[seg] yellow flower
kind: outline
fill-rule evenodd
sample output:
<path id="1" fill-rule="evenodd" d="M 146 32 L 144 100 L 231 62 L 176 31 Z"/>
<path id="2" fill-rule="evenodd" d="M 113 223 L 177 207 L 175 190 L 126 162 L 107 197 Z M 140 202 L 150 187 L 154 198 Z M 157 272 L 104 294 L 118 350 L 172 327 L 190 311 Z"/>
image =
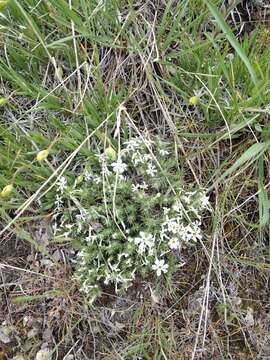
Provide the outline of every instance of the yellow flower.
<path id="1" fill-rule="evenodd" d="M 3 188 L 3 189 L 0 194 L 1 197 L 6 197 L 10 196 L 13 190 L 13 185 L 11 184 L 7 185 Z"/>
<path id="2" fill-rule="evenodd" d="M 198 104 L 199 100 L 199 97 L 197 96 L 192 96 L 189 100 L 189 105 L 190 105 L 194 106 Z"/>
<path id="3" fill-rule="evenodd" d="M 110 146 L 106 148 L 105 151 L 105 155 L 111 160 L 115 160 L 117 156 L 116 151 Z"/>
<path id="4" fill-rule="evenodd" d="M 39 151 L 36 157 L 36 160 L 40 162 L 45 160 L 48 156 L 49 154 L 49 150 L 47 149 L 45 150 L 43 150 Z"/>

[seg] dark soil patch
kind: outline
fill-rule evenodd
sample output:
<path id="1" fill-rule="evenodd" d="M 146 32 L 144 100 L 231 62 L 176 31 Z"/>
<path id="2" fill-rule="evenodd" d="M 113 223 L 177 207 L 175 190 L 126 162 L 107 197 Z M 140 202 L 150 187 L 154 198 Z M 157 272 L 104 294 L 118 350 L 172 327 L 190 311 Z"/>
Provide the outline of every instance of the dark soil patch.
<path id="1" fill-rule="evenodd" d="M 266 26 L 268 29 L 270 25 L 270 11 L 269 2 L 264 0 L 244 0 L 235 6 L 231 8 L 229 4 L 230 0 L 227 4 L 227 11 L 229 11 L 229 17 L 228 19 L 230 24 L 235 30 L 236 35 L 239 36 L 250 33 L 260 25 Z"/>
<path id="2" fill-rule="evenodd" d="M 9 261 L 16 262 L 18 263 L 18 261 L 26 259 L 29 254 L 31 254 L 31 247 L 28 242 L 23 241 L 12 234 L 8 234 L 2 238 L 0 242 L 1 246 L 0 259 L 1 262 L 9 263 Z"/>

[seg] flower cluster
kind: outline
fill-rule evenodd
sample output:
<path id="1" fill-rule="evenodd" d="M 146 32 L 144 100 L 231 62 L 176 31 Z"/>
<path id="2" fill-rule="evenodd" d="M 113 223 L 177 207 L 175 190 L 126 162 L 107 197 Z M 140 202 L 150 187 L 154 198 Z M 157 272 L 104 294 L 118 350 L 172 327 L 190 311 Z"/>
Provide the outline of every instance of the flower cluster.
<path id="1" fill-rule="evenodd" d="M 136 137 L 118 146 L 118 151 L 110 147 L 110 151 L 98 149 L 88 161 L 82 174 L 77 178 L 71 187 L 65 177 L 61 177 L 57 184 L 58 192 L 55 200 L 56 214 L 61 213 L 61 226 L 55 229 L 55 237 L 71 241 L 78 249 L 76 264 L 76 275 L 81 285 L 81 289 L 93 301 L 100 293 L 103 285 L 114 284 L 116 292 L 126 290 L 132 283 L 136 276 L 146 277 L 153 273 L 158 277 L 174 272 L 178 265 L 178 255 L 184 247 L 193 245 L 198 241 L 202 240 L 201 224 L 202 220 L 202 212 L 209 207 L 208 198 L 202 188 L 191 191 L 184 190 L 181 172 L 175 154 L 171 152 L 170 146 L 156 138 Z M 64 203 L 68 200 L 69 205 L 68 211 L 64 212 Z"/>

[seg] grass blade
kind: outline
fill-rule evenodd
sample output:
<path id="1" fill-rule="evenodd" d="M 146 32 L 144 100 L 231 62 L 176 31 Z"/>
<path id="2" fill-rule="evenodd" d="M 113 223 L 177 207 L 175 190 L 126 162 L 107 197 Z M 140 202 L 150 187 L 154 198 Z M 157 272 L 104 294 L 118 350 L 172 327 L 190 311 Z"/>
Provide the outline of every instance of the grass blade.
<path id="1" fill-rule="evenodd" d="M 270 205 L 268 196 L 264 186 L 265 181 L 264 170 L 264 164 L 263 157 L 260 157 L 258 166 L 259 168 L 259 175 L 258 188 L 259 192 L 258 196 L 259 200 L 259 208 L 260 222 L 260 226 L 262 227 L 268 224 L 269 220 L 269 213 Z"/>
<path id="2" fill-rule="evenodd" d="M 251 146 L 236 160 L 234 164 L 221 175 L 214 183 L 211 187 L 212 188 L 219 182 L 225 178 L 230 175 L 236 170 L 248 162 L 257 160 L 260 156 L 264 154 L 265 151 L 269 148 L 270 144 L 269 142 L 263 142 L 261 143 L 256 143 Z"/>
<path id="3" fill-rule="evenodd" d="M 244 63 L 252 79 L 253 83 L 257 86 L 258 82 L 256 74 L 254 69 L 243 49 L 234 35 L 232 31 L 225 21 L 223 17 L 218 10 L 217 7 L 207 0 L 203 0 L 208 7 L 211 13 L 214 17 L 216 19 L 217 23 L 221 29 L 224 33 L 227 39 L 235 50 Z"/>

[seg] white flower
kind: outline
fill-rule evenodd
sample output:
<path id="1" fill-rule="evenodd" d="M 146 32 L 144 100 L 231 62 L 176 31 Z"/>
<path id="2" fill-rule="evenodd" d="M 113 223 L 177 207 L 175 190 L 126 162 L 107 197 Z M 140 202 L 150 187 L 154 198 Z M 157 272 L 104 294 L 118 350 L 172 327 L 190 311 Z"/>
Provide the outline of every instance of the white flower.
<path id="1" fill-rule="evenodd" d="M 73 228 L 74 224 L 66 224 L 65 227 L 66 229 L 71 230 Z"/>
<path id="2" fill-rule="evenodd" d="M 198 240 L 202 240 L 202 237 L 201 228 L 197 226 L 194 226 L 193 229 L 193 238 L 195 239 L 194 241 Z"/>
<path id="3" fill-rule="evenodd" d="M 57 188 L 58 186 L 57 191 L 59 191 L 62 195 L 64 192 L 67 188 L 67 181 L 65 177 L 63 176 L 61 176 L 58 181 L 57 184 Z"/>
<path id="4" fill-rule="evenodd" d="M 107 285 L 109 284 L 111 279 L 112 279 L 110 275 L 107 273 L 104 281 L 104 284 Z"/>
<path id="5" fill-rule="evenodd" d="M 184 195 L 183 197 L 182 195 L 182 198 L 186 203 L 188 206 L 191 202 L 191 197 L 189 196 Z"/>
<path id="6" fill-rule="evenodd" d="M 196 226 L 197 225 L 193 223 L 193 226 L 189 225 L 182 227 L 181 231 L 181 235 L 184 241 L 188 242 L 192 240 L 193 241 L 195 242 L 202 239 L 202 236 L 200 227 Z"/>
<path id="7" fill-rule="evenodd" d="M 154 245 L 155 240 L 153 236 L 151 235 L 153 234 L 145 234 L 144 232 L 140 232 L 139 234 L 144 241 L 146 245 L 150 248 L 152 248 Z"/>
<path id="8" fill-rule="evenodd" d="M 134 239 L 134 243 L 139 246 L 139 253 L 142 254 L 145 252 L 147 246 L 150 250 L 154 245 L 155 240 L 154 237 L 153 238 L 152 234 L 146 234 L 146 233 L 142 231 L 139 233 L 139 237 L 137 237 Z"/>
<path id="9" fill-rule="evenodd" d="M 144 163 L 144 159 L 142 155 L 141 154 L 136 152 L 136 154 L 135 152 L 132 156 L 132 160 L 131 158 L 132 161 L 134 166 L 136 166 L 140 164 L 140 163 L 142 164 Z"/>
<path id="10" fill-rule="evenodd" d="M 180 229 L 179 225 L 176 221 L 172 220 L 169 220 L 167 224 L 168 226 L 168 231 L 173 232 L 171 233 L 176 234 L 178 233 Z"/>
<path id="11" fill-rule="evenodd" d="M 78 214 L 75 216 L 76 220 L 76 227 L 77 233 L 78 233 L 82 232 L 83 228 L 83 224 L 84 224 L 86 220 L 87 213 L 83 208 L 81 211 L 80 209 L 80 214 Z"/>
<path id="12" fill-rule="evenodd" d="M 127 168 L 127 164 L 123 163 L 121 159 L 119 158 L 117 161 L 112 163 L 113 170 L 116 174 L 117 173 L 121 174 L 125 172 Z"/>
<path id="13" fill-rule="evenodd" d="M 104 154 L 98 154 L 95 156 L 97 156 L 100 163 L 105 163 L 106 161 L 106 155 Z"/>
<path id="14" fill-rule="evenodd" d="M 200 219 L 198 220 L 196 220 L 192 222 L 193 226 L 195 227 L 199 227 L 200 228 L 202 224 Z"/>
<path id="15" fill-rule="evenodd" d="M 123 258 L 121 257 L 128 258 L 129 257 L 129 253 L 124 253 L 126 252 L 122 253 L 119 253 L 118 256 L 118 261 L 119 261 Z"/>
<path id="16" fill-rule="evenodd" d="M 111 172 L 108 168 L 106 163 L 102 163 L 102 171 L 103 175 L 108 176 L 112 175 L 111 174 Z"/>
<path id="17" fill-rule="evenodd" d="M 139 242 L 139 238 L 135 238 L 138 240 L 135 240 L 136 245 L 138 245 L 138 251 L 141 256 L 145 251 L 146 249 L 146 246 L 144 242 L 143 241 Z"/>
<path id="18" fill-rule="evenodd" d="M 86 251 L 83 249 L 77 253 L 77 258 L 81 259 L 80 260 L 84 258 L 86 255 Z"/>
<path id="19" fill-rule="evenodd" d="M 133 184 L 132 185 L 132 192 L 136 192 L 139 191 L 140 187 L 140 184 L 135 184 L 137 185 Z"/>
<path id="20" fill-rule="evenodd" d="M 63 200 L 62 197 L 57 194 L 56 197 L 56 199 L 54 203 L 56 207 L 57 212 L 58 211 L 62 208 L 63 204 Z"/>
<path id="21" fill-rule="evenodd" d="M 200 198 L 201 205 L 203 208 L 207 208 L 209 205 L 209 196 L 207 196 L 204 194 L 202 194 Z"/>
<path id="22" fill-rule="evenodd" d="M 150 162 L 146 171 L 146 172 L 149 176 L 154 177 L 156 175 L 157 171 L 156 167 L 152 164 Z"/>
<path id="23" fill-rule="evenodd" d="M 87 294 L 90 290 L 90 287 L 88 283 L 88 280 L 85 280 L 82 285 L 80 289 L 81 291 Z"/>
<path id="24" fill-rule="evenodd" d="M 171 210 L 167 207 L 163 207 L 164 216 L 165 215 L 167 215 L 170 211 Z"/>
<path id="25" fill-rule="evenodd" d="M 174 211 L 179 212 L 182 210 L 182 205 L 180 201 L 178 200 L 173 204 L 172 208 Z"/>
<path id="26" fill-rule="evenodd" d="M 85 241 L 89 244 L 93 243 L 92 242 L 92 235 L 89 233 L 87 237 L 86 236 Z"/>
<path id="27" fill-rule="evenodd" d="M 63 233 L 63 236 L 65 240 L 68 240 L 70 233 L 70 231 L 67 231 Z"/>
<path id="28" fill-rule="evenodd" d="M 124 143 L 126 146 L 126 150 L 129 151 L 134 152 L 140 145 L 140 143 L 138 139 L 130 139 L 129 141 Z"/>
<path id="29" fill-rule="evenodd" d="M 180 235 L 183 239 L 186 242 L 190 241 L 193 237 L 193 231 L 191 226 L 189 225 L 185 226 L 184 225 L 181 229 Z"/>
<path id="30" fill-rule="evenodd" d="M 165 273 L 167 273 L 168 269 L 168 264 L 165 264 L 165 260 L 163 259 L 160 260 L 156 259 L 154 265 L 152 265 L 152 269 L 156 271 L 158 277 L 161 276 L 162 272 Z"/>
<path id="31" fill-rule="evenodd" d="M 78 216 L 78 220 L 80 217 L 81 221 L 86 221 L 87 216 L 88 218 L 88 213 L 86 209 L 82 208 L 80 209 L 80 213 L 81 214 L 77 215 L 76 214 L 76 219 L 77 217 Z"/>
<path id="32" fill-rule="evenodd" d="M 87 170 L 84 175 L 85 176 L 85 180 L 88 181 L 90 181 L 92 179 L 93 175 L 91 171 Z"/>
<path id="33" fill-rule="evenodd" d="M 143 157 L 144 162 L 147 163 L 148 161 L 152 161 L 152 156 L 149 154 L 144 154 Z"/>
<path id="34" fill-rule="evenodd" d="M 140 186 L 141 189 L 143 190 L 147 190 L 148 188 L 148 183 L 147 185 L 144 181 Z"/>
<path id="35" fill-rule="evenodd" d="M 136 192 L 140 190 L 140 189 L 142 190 L 146 190 L 148 189 L 148 185 L 144 182 L 141 184 L 132 184 L 132 192 Z"/>
<path id="36" fill-rule="evenodd" d="M 180 240 L 176 237 L 172 237 L 174 238 L 171 238 L 168 244 L 171 250 L 172 249 L 178 249 L 180 244 L 179 241 Z"/>
<path id="37" fill-rule="evenodd" d="M 53 234 L 53 235 L 57 235 L 56 234 L 58 230 L 58 226 L 57 222 L 54 222 L 52 226 Z"/>
<path id="38" fill-rule="evenodd" d="M 170 154 L 169 153 L 167 150 L 161 149 L 160 148 L 159 154 L 163 157 Z"/>
<path id="39" fill-rule="evenodd" d="M 81 233 L 83 228 L 83 227 L 82 223 L 78 222 L 77 225 L 77 233 Z"/>
<path id="40" fill-rule="evenodd" d="M 118 268 L 118 264 L 110 264 L 110 262 L 108 261 L 110 269 L 112 269 L 110 270 L 114 272 L 118 272 L 121 270 Z"/>
<path id="41" fill-rule="evenodd" d="M 95 176 L 93 179 L 94 183 L 98 184 L 102 182 L 102 178 L 99 176 Z"/>

